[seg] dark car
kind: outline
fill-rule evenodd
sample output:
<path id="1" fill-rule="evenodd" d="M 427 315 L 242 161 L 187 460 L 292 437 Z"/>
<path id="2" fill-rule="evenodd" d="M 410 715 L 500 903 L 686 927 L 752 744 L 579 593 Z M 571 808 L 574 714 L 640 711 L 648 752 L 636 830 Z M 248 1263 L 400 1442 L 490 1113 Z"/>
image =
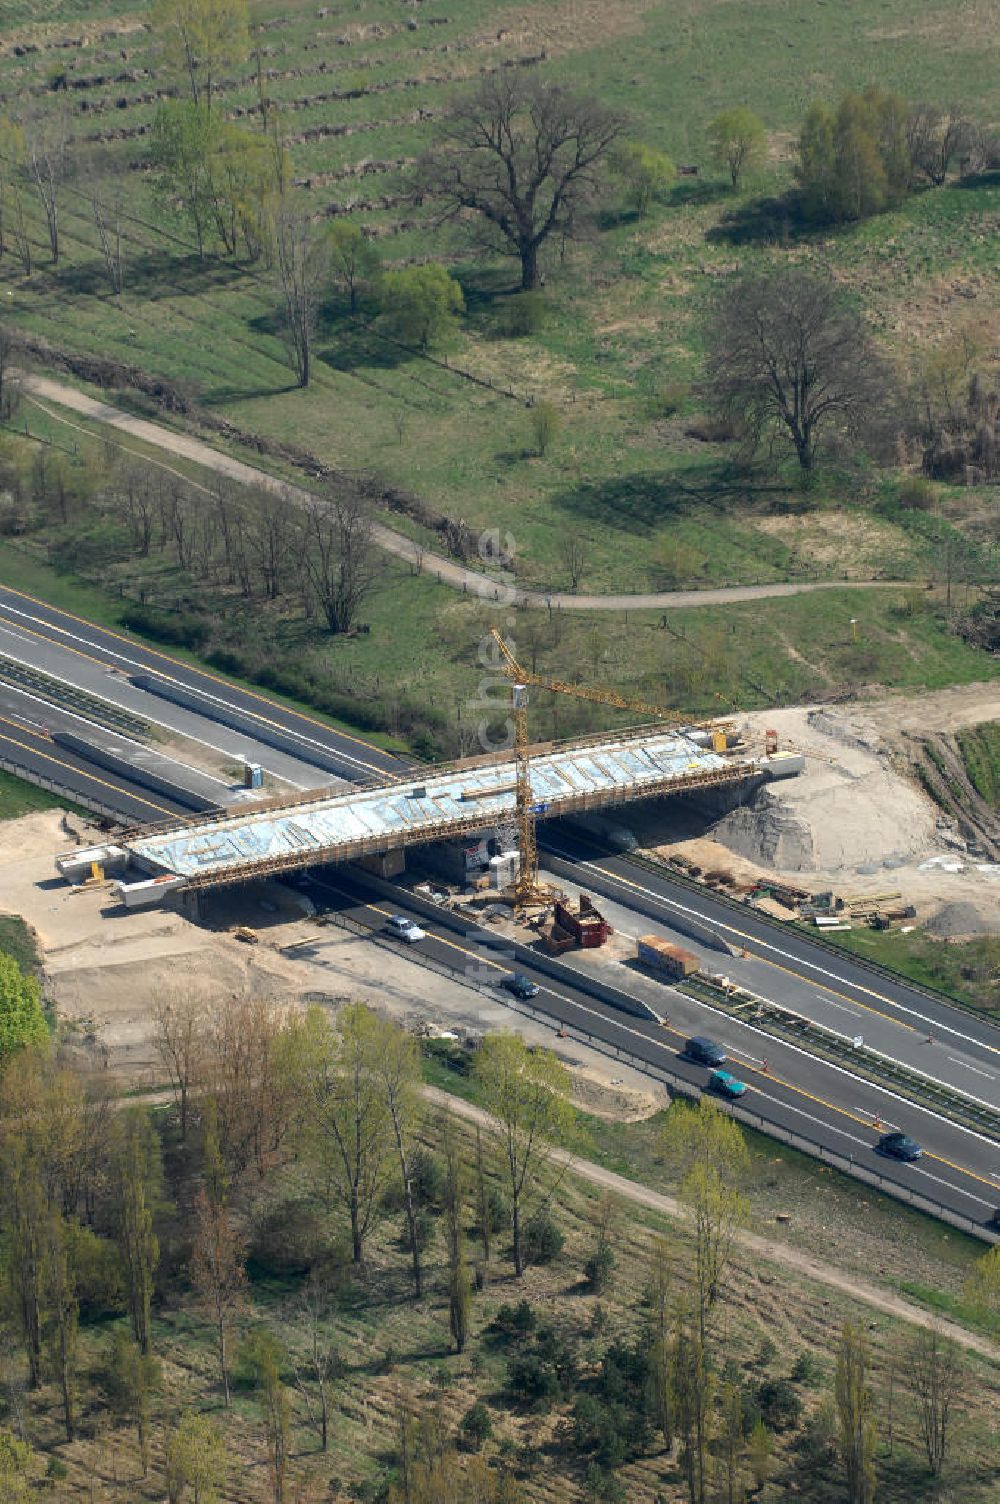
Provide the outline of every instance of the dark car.
<path id="1" fill-rule="evenodd" d="M 523 974 L 515 972 L 503 979 L 501 985 L 519 999 L 523 1000 L 535 997 L 540 991 L 540 987 Z"/>
<path id="2" fill-rule="evenodd" d="M 922 1146 L 913 1138 L 902 1132 L 892 1132 L 882 1136 L 876 1147 L 878 1153 L 907 1162 L 911 1162 L 921 1158 L 923 1151 Z"/>
<path id="3" fill-rule="evenodd" d="M 687 1040 L 681 1055 L 694 1062 L 713 1068 L 723 1065 L 728 1058 L 723 1047 L 715 1041 L 705 1036 L 693 1036 Z"/>

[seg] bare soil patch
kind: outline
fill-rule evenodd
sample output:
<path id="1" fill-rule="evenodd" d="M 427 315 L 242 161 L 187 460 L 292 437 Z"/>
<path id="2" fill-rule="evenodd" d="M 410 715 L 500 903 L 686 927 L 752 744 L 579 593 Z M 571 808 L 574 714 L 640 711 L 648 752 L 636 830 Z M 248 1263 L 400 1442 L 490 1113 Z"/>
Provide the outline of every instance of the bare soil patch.
<path id="1" fill-rule="evenodd" d="M 702 866 L 731 866 L 742 857 L 748 877 L 762 870 L 790 874 L 805 887 L 818 891 L 829 887 L 859 895 L 896 891 L 916 907 L 918 921 L 930 916 L 944 901 L 973 904 L 986 930 L 1000 931 L 1000 867 L 968 858 L 950 823 L 912 778 L 905 737 L 936 730 L 949 731 L 1000 718 L 1000 686 L 988 683 L 841 706 L 798 707 L 760 713 L 747 718 L 755 736 L 773 726 L 782 744 L 805 752 L 805 771 L 796 778 L 769 786 L 751 804 L 718 821 L 708 834 L 724 847 L 695 857 Z M 689 842 L 679 848 L 691 855 Z"/>

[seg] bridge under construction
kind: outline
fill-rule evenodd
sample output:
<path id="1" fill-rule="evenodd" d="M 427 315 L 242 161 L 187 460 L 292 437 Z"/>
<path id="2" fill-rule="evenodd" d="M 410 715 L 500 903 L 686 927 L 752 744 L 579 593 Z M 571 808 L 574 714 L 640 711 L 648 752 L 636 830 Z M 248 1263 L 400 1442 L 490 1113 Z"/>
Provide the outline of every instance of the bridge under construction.
<path id="1" fill-rule="evenodd" d="M 56 860 L 59 871 L 70 880 L 79 877 L 90 862 L 98 862 L 109 874 L 120 873 L 119 894 L 128 907 L 157 903 L 173 890 L 220 887 L 327 863 L 341 863 L 412 846 L 462 838 L 485 829 L 510 827 L 515 815 L 517 768 L 514 760 L 480 761 L 380 785 L 280 802 L 270 801 L 134 833 L 112 846 L 72 852 Z M 801 768 L 801 759 L 792 753 L 760 758 L 716 752 L 702 734 L 644 728 L 535 753 L 530 766 L 533 813 L 541 819 L 619 805 L 632 801 L 761 778 L 791 776 Z"/>

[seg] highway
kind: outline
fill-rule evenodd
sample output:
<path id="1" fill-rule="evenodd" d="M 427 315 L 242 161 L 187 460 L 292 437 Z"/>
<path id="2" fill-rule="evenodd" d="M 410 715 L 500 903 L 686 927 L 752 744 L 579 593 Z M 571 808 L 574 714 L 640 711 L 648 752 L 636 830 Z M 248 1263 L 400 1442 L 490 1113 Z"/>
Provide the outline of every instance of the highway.
<path id="1" fill-rule="evenodd" d="M 76 615 L 47 605 L 31 595 L 0 585 L 0 627 L 18 634 L 22 642 L 30 645 L 32 662 L 44 670 L 55 673 L 49 655 L 71 653 L 78 666 L 96 665 L 105 675 L 102 693 L 109 691 L 108 670 L 120 675 L 153 673 L 206 698 L 206 715 L 211 715 L 211 705 L 232 707 L 264 728 L 274 727 L 300 746 L 302 758 L 308 764 L 310 753 L 319 750 L 335 758 L 341 776 L 351 781 L 366 781 L 405 773 L 406 761 L 346 732 L 333 729 L 319 718 L 289 708 L 256 691 L 240 687 L 224 677 L 196 667 L 167 652 L 149 647 L 129 635 L 96 625 Z M 224 738 L 227 747 L 234 744 L 234 735 L 227 731 Z M 328 773 L 318 781 L 330 782 Z"/>
<path id="2" fill-rule="evenodd" d="M 848 1035 L 863 1034 L 866 1045 L 994 1106 L 1000 1104 L 1000 1035 L 991 1023 L 814 943 L 806 935 L 623 855 L 611 855 L 567 822 L 539 826 L 543 865 L 547 854 L 568 863 L 573 881 L 605 900 L 618 931 L 632 935 L 652 929 L 671 934 L 743 986 Z M 536 1004 L 555 1022 L 567 1022 L 702 1085 L 705 1073 L 675 1058 L 684 1034 L 704 1031 L 722 1040 L 749 1086 L 747 1105 L 769 1121 L 812 1138 L 938 1200 L 960 1214 L 984 1223 L 1000 1203 L 1000 1145 L 858 1078 L 624 967 L 615 967 L 615 985 L 625 995 L 655 999 L 670 1015 L 669 1029 L 630 1016 L 585 992 L 572 974 L 588 962 L 568 958 L 564 985 L 554 986 L 540 970 L 533 976 L 542 989 Z M 404 771 L 404 761 L 220 677 L 12 590 L 0 586 L 0 650 L 4 633 L 30 645 L 37 665 L 51 672 L 56 658 L 66 673 L 68 653 L 89 690 L 98 694 L 135 673 L 155 673 L 281 731 L 302 747 L 302 767 L 316 747 L 339 758 L 344 778 L 356 783 Z M 0 755 L 116 812 L 127 823 L 149 824 L 191 813 L 167 795 L 148 791 L 48 741 L 42 719 L 13 709 L 18 699 L 7 696 L 0 706 Z M 427 948 L 452 967 L 463 957 L 498 977 L 509 968 L 496 961 L 497 936 L 435 924 Z M 384 905 L 353 871 L 330 869 L 317 880 L 332 901 L 366 922 L 381 923 Z M 877 1120 L 883 1129 L 899 1126 L 915 1135 L 928 1151 L 920 1165 L 902 1166 L 873 1156 Z M 724 938 L 739 954 L 728 956 L 685 939 L 684 922 L 693 919 Z M 407 895 L 400 889 L 393 904 L 407 913 Z M 533 975 L 530 959 L 516 966 Z"/>
<path id="3" fill-rule="evenodd" d="M 541 827 L 539 838 L 543 864 L 547 852 L 571 862 L 580 885 L 634 909 L 638 902 L 652 920 L 659 916 L 667 927 L 687 914 L 709 926 L 757 963 L 746 985 L 847 1035 L 860 1032 L 874 1048 L 891 1047 L 894 1057 L 925 1071 L 929 1069 L 927 1036 L 933 1037 L 933 1073 L 957 1088 L 1000 1105 L 1000 1033 L 992 1022 L 907 984 L 903 979 L 863 966 L 846 953 L 834 953 L 788 925 L 767 918 L 747 906 L 733 906 L 706 889 L 688 885 L 625 856 L 602 854 L 591 841 L 563 827 L 556 831 Z M 718 967 L 740 980 L 740 962 L 718 955 Z"/>
<path id="4" fill-rule="evenodd" d="M 308 891 L 315 899 L 378 931 L 393 911 L 410 915 L 429 935 L 419 947 L 443 964 L 477 979 L 498 982 L 515 969 L 529 976 L 541 989 L 529 1006 L 554 1021 L 590 1033 L 612 1047 L 619 1047 L 654 1067 L 663 1066 L 691 1084 L 704 1088 L 709 1072 L 679 1057 L 684 1040 L 692 1033 L 705 1033 L 725 1045 L 732 1069 L 749 1087 L 741 1104 L 769 1121 L 826 1147 L 977 1222 L 986 1223 L 1000 1204 L 1000 1144 L 903 1100 L 892 1093 L 729 1018 L 666 985 L 633 978 L 627 967 L 620 967 L 623 998 L 656 996 L 670 1019 L 664 1024 L 630 1015 L 594 997 L 578 983 L 572 966 L 566 966 L 564 979 L 556 983 L 522 952 L 515 960 L 496 933 L 463 924 L 451 915 L 433 921 L 401 891 L 391 900 L 379 894 L 355 868 L 314 872 Z M 881 1133 L 897 1127 L 912 1134 L 925 1146 L 923 1160 L 906 1166 L 877 1155 L 873 1149 Z"/>
<path id="5" fill-rule="evenodd" d="M 42 730 L 25 719 L 7 714 L 0 714 L 0 756 L 37 774 L 40 779 L 53 782 L 83 803 L 89 800 L 117 813 L 125 823 L 147 824 L 177 817 L 190 819 L 191 809 L 161 793 L 153 794 L 65 749 L 54 745 Z"/>

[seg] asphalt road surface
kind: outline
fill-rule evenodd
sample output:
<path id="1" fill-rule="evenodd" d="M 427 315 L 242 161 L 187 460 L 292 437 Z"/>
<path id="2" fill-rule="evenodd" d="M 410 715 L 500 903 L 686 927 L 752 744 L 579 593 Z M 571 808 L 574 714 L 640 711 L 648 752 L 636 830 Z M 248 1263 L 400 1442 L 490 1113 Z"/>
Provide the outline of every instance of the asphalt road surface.
<path id="1" fill-rule="evenodd" d="M 118 814 L 125 823 L 138 825 L 164 821 L 176 817 L 191 818 L 191 809 L 162 794 L 146 791 L 111 772 L 90 763 L 81 756 L 53 744 L 45 734 L 16 716 L 0 713 L 0 755 L 46 780 L 52 781 L 83 804 L 90 799 Z"/>
<path id="2" fill-rule="evenodd" d="M 148 647 L 129 635 L 103 628 L 7 586 L 0 586 L 0 626 L 20 633 L 22 644 L 32 644 L 31 658 L 40 668 L 50 671 L 45 654 L 56 649 L 72 652 L 78 664 L 96 663 L 106 672 L 159 674 L 206 697 L 208 715 L 212 702 L 229 704 L 261 724 L 275 726 L 301 746 L 305 761 L 312 746 L 334 755 L 345 779 L 363 781 L 405 773 L 406 761 L 350 734 L 333 729 L 318 718 L 289 708 L 253 690 L 241 688 L 224 677 L 193 666 L 167 652 Z M 224 729 L 219 733 L 228 748 L 238 739 L 236 734 Z M 267 766 L 272 754 L 261 752 Z M 318 780 L 329 782 L 328 773 Z"/>
<path id="3" fill-rule="evenodd" d="M 541 989 L 529 1006 L 553 1020 L 590 1033 L 612 1047 L 618 1046 L 651 1065 L 665 1067 L 696 1086 L 705 1087 L 710 1072 L 680 1057 L 684 1041 L 692 1033 L 705 1033 L 725 1046 L 732 1070 L 749 1088 L 740 1104 L 767 1120 L 833 1151 L 968 1218 L 985 1224 L 1000 1204 L 1000 1145 L 782 1042 L 774 1040 L 669 987 L 661 987 L 666 1024 L 631 1016 L 597 999 L 577 985 L 570 966 L 559 984 L 523 958 L 505 958 L 497 936 L 470 926 L 458 932 L 452 922 L 431 921 L 400 892 L 391 900 L 379 895 L 354 869 L 326 869 L 314 874 L 308 891 L 320 905 L 336 909 L 379 931 L 392 911 L 410 915 L 429 935 L 419 947 L 446 965 L 498 984 L 515 969 L 529 976 Z M 909 1132 L 925 1146 L 922 1160 L 909 1166 L 877 1155 L 874 1148 L 881 1134 L 896 1128 Z M 622 967 L 624 996 L 632 991 L 627 969 Z"/>
<path id="4" fill-rule="evenodd" d="M 546 850 L 571 860 L 581 885 L 631 908 L 640 901 L 653 925 L 658 914 L 667 926 L 685 913 L 708 925 L 734 946 L 747 951 L 751 967 L 743 967 L 740 959 L 717 955 L 718 967 L 770 998 L 847 1035 L 862 1034 L 868 1044 L 971 1095 L 1000 1107 L 1000 1032 L 989 1020 L 958 1008 L 885 972 L 861 966 L 848 954 L 838 954 L 816 944 L 799 931 L 759 915 L 749 906 L 732 907 L 708 891 L 688 886 L 621 855 L 596 854 L 593 844 L 566 831 L 548 832 L 540 831 L 543 864 Z"/>
<path id="5" fill-rule="evenodd" d="M 570 861 L 581 885 L 622 907 L 625 933 L 673 929 L 686 914 L 711 927 L 746 956 L 704 955 L 744 986 L 846 1034 L 862 1033 L 867 1045 L 995 1106 L 1000 1102 L 1000 1033 L 991 1025 L 892 977 L 830 952 L 796 932 L 638 864 L 625 855 L 607 855 L 589 839 L 563 825 L 540 829 L 542 846 Z M 648 998 L 650 987 L 669 996 L 670 1030 L 625 1016 L 575 987 L 569 960 L 566 985 L 555 989 L 539 972 L 540 1006 L 552 1017 L 586 1029 L 588 1017 L 607 1042 L 621 1044 L 649 1062 L 665 1061 L 693 1081 L 705 1074 L 673 1058 L 682 1034 L 701 1031 L 722 1038 L 749 1087 L 747 1106 L 837 1152 L 870 1157 L 880 1127 L 903 1127 L 926 1145 L 928 1153 L 917 1167 L 873 1160 L 883 1173 L 934 1196 L 966 1216 L 985 1221 L 1000 1202 L 1000 1146 L 866 1082 L 669 989 L 619 970 L 629 991 Z M 360 781 L 405 771 L 403 760 L 179 659 L 0 586 L 0 631 L 20 633 L 20 641 L 41 644 L 41 653 L 73 653 L 77 661 L 120 673 L 156 672 L 280 728 L 307 749 L 316 744 L 343 760 L 344 778 Z M 158 822 L 191 813 L 165 795 L 147 791 L 50 743 L 37 723 L 10 710 L 0 706 L 0 752 L 81 796 L 97 800 L 131 823 Z M 355 901 L 366 914 L 365 896 L 352 873 L 323 878 L 336 902 Z M 458 943 L 439 925 L 428 944 L 454 965 Z M 483 963 L 500 975 L 504 969 L 491 959 Z M 404 913 L 406 900 L 401 890 L 396 901 Z"/>

